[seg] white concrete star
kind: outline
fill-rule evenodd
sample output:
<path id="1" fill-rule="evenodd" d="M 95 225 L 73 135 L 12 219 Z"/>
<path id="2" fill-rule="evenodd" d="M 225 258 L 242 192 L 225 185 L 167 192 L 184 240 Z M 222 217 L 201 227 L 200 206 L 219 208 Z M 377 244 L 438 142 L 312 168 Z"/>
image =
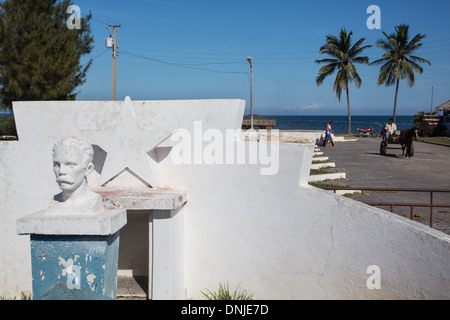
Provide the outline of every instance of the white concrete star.
<path id="1" fill-rule="evenodd" d="M 100 177 L 100 185 L 103 185 L 126 169 L 128 169 L 141 179 L 151 186 L 155 186 L 156 182 L 149 165 L 149 160 L 153 161 L 147 154 L 172 135 L 172 131 L 143 131 L 139 130 L 136 124 L 136 117 L 130 99 L 127 97 L 123 108 L 120 115 L 119 121 L 114 131 L 91 131 L 85 130 L 81 131 L 92 143 L 97 145 L 104 150 L 107 154 Z"/>

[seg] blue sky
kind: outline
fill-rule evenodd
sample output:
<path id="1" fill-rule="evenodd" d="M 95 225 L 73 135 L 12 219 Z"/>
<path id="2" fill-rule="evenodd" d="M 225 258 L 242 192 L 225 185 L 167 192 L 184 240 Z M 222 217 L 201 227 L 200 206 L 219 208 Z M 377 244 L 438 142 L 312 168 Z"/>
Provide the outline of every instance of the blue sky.
<path id="1" fill-rule="evenodd" d="M 419 33 L 426 34 L 423 47 L 416 54 L 431 61 L 431 66 L 424 65 L 424 74 L 416 76 L 416 84 L 410 89 L 404 80 L 400 85 L 397 110 L 397 115 L 411 115 L 421 111 L 430 111 L 432 86 L 434 87 L 433 108 L 450 99 L 450 18 L 450 0 L 417 1 L 413 0 L 379 1 L 351 0 L 342 1 L 252 0 L 137 0 L 128 1 L 107 0 L 74 0 L 73 4 L 80 6 L 82 16 L 92 13 L 91 27 L 96 46 L 88 58 L 94 58 L 86 83 L 79 88 L 78 100 L 111 100 L 112 50 L 105 47 L 105 40 L 112 32 L 105 24 L 122 24 L 118 31 L 118 52 L 117 99 L 121 100 L 128 96 L 135 100 L 204 99 L 247 99 L 246 114 L 250 106 L 250 67 L 245 57 L 251 56 L 253 60 L 254 112 L 263 115 L 347 115 L 345 94 L 339 103 L 332 89 L 333 77 L 326 79 L 321 87 L 316 86 L 315 79 L 320 66 L 313 61 L 327 57 L 317 54 L 327 34 L 338 35 L 342 26 L 353 33 L 353 41 L 366 37 L 364 45 L 374 45 L 376 40 L 382 37 L 382 30 L 388 34 L 394 32 L 394 26 L 404 23 L 410 25 L 411 36 Z M 375 66 L 358 65 L 358 71 L 363 80 L 362 87 L 349 86 L 352 115 L 392 115 L 395 87 L 377 86 L 379 68 Z M 365 13 L 369 5 L 378 5 L 381 10 L 381 29 L 367 29 L 366 22 L 371 14 Z M 383 51 L 373 46 L 364 52 L 372 61 L 381 57 Z"/>

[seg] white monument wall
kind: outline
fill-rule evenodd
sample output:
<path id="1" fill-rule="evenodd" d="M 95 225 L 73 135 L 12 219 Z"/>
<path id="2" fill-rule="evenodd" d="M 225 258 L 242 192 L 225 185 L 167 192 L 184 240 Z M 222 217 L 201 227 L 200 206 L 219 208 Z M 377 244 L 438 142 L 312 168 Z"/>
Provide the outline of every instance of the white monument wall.
<path id="1" fill-rule="evenodd" d="M 261 176 L 258 167 L 253 165 L 202 165 L 184 166 L 174 165 L 167 161 L 163 166 L 163 173 L 169 185 L 174 184 L 189 191 L 189 200 L 184 207 L 186 240 L 185 273 L 187 298 L 201 298 L 200 291 L 217 290 L 219 282 L 229 282 L 230 287 L 255 293 L 254 299 L 413 299 L 450 298 L 450 236 L 410 220 L 329 192 L 308 186 L 306 177 L 301 175 L 303 170 L 309 172 L 313 149 L 313 145 L 281 144 L 280 149 L 280 172 L 273 176 Z M 367 267 L 377 265 L 381 272 L 381 289 L 369 290 L 366 284 L 368 278 Z"/>
<path id="2" fill-rule="evenodd" d="M 229 281 L 231 288 L 238 287 L 255 293 L 254 299 L 413 299 L 448 298 L 450 294 L 450 236 L 407 219 L 307 185 L 314 145 L 298 144 L 280 144 L 279 172 L 275 175 L 261 175 L 261 165 L 248 164 L 174 164 L 165 147 L 155 152 L 159 162 L 148 160 L 160 186 L 169 186 L 186 190 L 188 201 L 175 216 L 184 220 L 184 248 L 175 247 L 167 261 L 184 263 L 184 274 L 168 279 L 171 292 L 185 292 L 185 298 L 200 298 L 200 291 L 215 290 L 220 282 Z M 78 101 L 74 102 L 24 102 L 13 104 L 20 141 L 0 142 L 0 296 L 11 297 L 31 290 L 30 254 L 28 237 L 16 235 L 16 219 L 47 207 L 49 198 L 60 191 L 54 180 L 51 161 L 52 145 L 63 136 L 73 135 L 82 136 L 82 130 L 112 130 L 117 124 L 120 113 L 126 102 Z M 203 130 L 210 128 L 222 130 L 239 128 L 244 110 L 244 102 L 240 100 L 193 100 L 189 101 L 131 101 L 139 129 L 156 131 L 183 128 L 193 133 L 195 121 L 202 121 Z M 368 290 L 365 282 L 371 274 L 366 273 L 368 266 L 377 265 L 381 272 L 381 289 Z M 91 185 L 98 186 L 100 172 L 94 172 L 89 180 Z M 237 142 L 249 149 L 255 142 Z M 160 287 L 164 285 L 164 279 L 155 279 Z M 175 256 L 180 252 L 185 252 L 183 257 Z"/>

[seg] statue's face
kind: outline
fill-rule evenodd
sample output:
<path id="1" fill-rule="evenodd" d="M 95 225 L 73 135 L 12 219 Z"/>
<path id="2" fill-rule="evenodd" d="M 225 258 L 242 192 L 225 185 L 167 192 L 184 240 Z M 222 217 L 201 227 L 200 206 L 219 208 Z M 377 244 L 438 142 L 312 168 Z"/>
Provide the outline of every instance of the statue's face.
<path id="1" fill-rule="evenodd" d="M 87 171 L 88 166 L 84 158 L 84 154 L 80 151 L 68 150 L 69 148 L 61 147 L 53 154 L 53 168 L 56 178 L 57 183 L 62 190 L 68 193 L 73 193 L 84 181 Z"/>

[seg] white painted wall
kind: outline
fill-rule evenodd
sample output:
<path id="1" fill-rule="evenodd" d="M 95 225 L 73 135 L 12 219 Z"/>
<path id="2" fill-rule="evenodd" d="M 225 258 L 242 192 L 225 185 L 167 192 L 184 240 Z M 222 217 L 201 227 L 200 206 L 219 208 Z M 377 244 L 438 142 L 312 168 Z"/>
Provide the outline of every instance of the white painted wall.
<path id="1" fill-rule="evenodd" d="M 178 297 L 181 291 L 186 293 L 185 298 L 200 298 L 200 291 L 217 289 L 219 282 L 229 281 L 231 288 L 239 287 L 255 293 L 255 299 L 448 299 L 450 295 L 450 236 L 407 219 L 307 185 L 314 145 L 280 144 L 280 168 L 277 175 L 261 176 L 260 166 L 248 164 L 240 165 L 175 165 L 165 149 L 158 149 L 157 156 L 159 162 L 156 166 L 159 184 L 187 190 L 188 201 L 174 217 L 184 220 L 184 248 L 178 248 L 179 238 L 171 248 L 159 254 L 164 263 L 184 264 L 184 272 L 175 268 L 168 283 L 168 295 L 162 294 L 159 298 Z M 21 291 L 31 291 L 31 276 L 28 237 L 16 235 L 16 219 L 45 208 L 51 196 L 60 191 L 54 180 L 51 163 L 51 149 L 55 141 L 66 135 L 80 135 L 80 130 L 105 130 L 113 128 L 125 102 L 24 102 L 13 105 L 20 141 L 0 142 L 0 274 L 0 296 L 19 296 Z M 239 128 L 244 110 L 244 102 L 239 100 L 198 100 L 194 101 L 133 101 L 139 127 L 143 130 L 177 128 L 193 129 L 195 120 L 203 121 L 204 131 L 208 128 Z M 370 290 L 366 287 L 367 269 L 371 265 L 379 265 L 381 272 L 381 290 Z M 154 226 L 161 225 L 159 232 L 169 229 L 178 238 L 181 225 L 177 219 L 173 229 L 168 220 L 160 219 Z M 99 178 L 96 171 L 89 181 L 94 187 Z M 236 142 L 248 148 L 256 142 Z M 165 279 L 156 279 L 160 285 Z"/>
<path id="2" fill-rule="evenodd" d="M 280 170 L 277 176 L 261 176 L 256 166 L 174 166 L 168 161 L 164 163 L 164 175 L 168 182 L 189 190 L 189 200 L 185 206 L 186 254 L 185 258 L 187 298 L 200 298 L 200 291 L 217 289 L 219 282 L 229 281 L 231 288 L 238 287 L 255 293 L 254 299 L 420 299 L 449 297 L 450 263 L 449 236 L 407 219 L 307 185 L 301 171 L 307 169 L 312 157 L 312 145 L 281 144 L 280 149 Z M 378 265 L 381 270 L 382 290 L 369 290 L 366 285 L 367 269 L 370 265 Z"/>

